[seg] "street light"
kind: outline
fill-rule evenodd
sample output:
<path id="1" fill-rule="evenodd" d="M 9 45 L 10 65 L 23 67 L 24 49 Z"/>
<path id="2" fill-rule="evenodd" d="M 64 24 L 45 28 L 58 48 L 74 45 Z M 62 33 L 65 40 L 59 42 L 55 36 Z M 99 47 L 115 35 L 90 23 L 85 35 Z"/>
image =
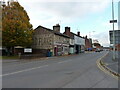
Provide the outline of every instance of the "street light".
<path id="1" fill-rule="evenodd" d="M 110 23 L 113 23 L 113 60 L 117 59 L 116 58 L 115 49 L 115 32 L 114 27 L 114 23 L 117 23 L 117 20 L 114 20 L 114 4 L 113 0 L 112 1 L 112 20 L 110 20 Z"/>

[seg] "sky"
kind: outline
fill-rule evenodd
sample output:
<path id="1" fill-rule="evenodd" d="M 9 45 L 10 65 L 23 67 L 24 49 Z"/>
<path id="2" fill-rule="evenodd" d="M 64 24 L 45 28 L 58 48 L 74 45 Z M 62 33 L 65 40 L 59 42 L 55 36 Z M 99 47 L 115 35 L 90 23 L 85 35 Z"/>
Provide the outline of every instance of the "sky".
<path id="1" fill-rule="evenodd" d="M 30 17 L 30 22 L 33 26 L 34 29 L 41 25 L 48 28 L 53 29 L 53 25 L 55 25 L 59 23 L 61 27 L 61 33 L 63 33 L 65 29 L 66 25 L 67 26 L 71 27 L 71 32 L 77 33 L 79 30 L 81 34 L 81 36 L 87 36 L 93 39 L 97 39 L 101 45 L 105 46 L 109 46 L 109 30 L 112 30 L 112 24 L 108 22 L 111 20 L 112 20 L 112 6 L 111 1 L 113 0 L 48 0 L 17 0 L 24 8 L 27 12 L 29 17 Z M 118 1 L 120 1 L 120 0 L 114 0 L 115 19 L 118 20 Z M 115 27 L 116 31 L 118 29 L 118 25 L 116 22 Z"/>

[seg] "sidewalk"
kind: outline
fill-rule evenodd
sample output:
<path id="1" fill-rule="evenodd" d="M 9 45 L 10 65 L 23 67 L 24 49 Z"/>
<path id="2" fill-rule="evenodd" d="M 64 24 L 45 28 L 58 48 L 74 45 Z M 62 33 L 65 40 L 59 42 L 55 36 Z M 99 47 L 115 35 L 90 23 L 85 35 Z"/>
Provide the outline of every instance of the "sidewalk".
<path id="1" fill-rule="evenodd" d="M 78 54 L 70 54 L 72 55 L 68 55 L 58 56 L 46 57 L 42 57 L 30 59 L 6 59 L 2 60 L 3 63 L 7 63 L 18 62 L 25 62 L 28 61 L 26 62 L 33 61 L 46 60 L 50 59 L 49 60 L 57 58 L 65 57 L 77 55 Z"/>
<path id="2" fill-rule="evenodd" d="M 113 56 L 112 52 L 110 52 L 107 54 L 108 55 L 103 58 L 101 59 L 103 60 L 101 60 L 105 67 L 109 69 L 112 73 L 120 74 L 119 70 L 120 72 L 120 64 L 119 66 L 118 61 L 113 61 L 112 58 L 112 54 Z"/>
<path id="3" fill-rule="evenodd" d="M 48 57 L 44 57 L 40 58 L 30 59 L 6 59 L 2 60 L 2 63 L 6 63 L 19 62 L 26 62 L 27 60 L 27 62 L 31 61 L 35 61 L 48 59 Z"/>

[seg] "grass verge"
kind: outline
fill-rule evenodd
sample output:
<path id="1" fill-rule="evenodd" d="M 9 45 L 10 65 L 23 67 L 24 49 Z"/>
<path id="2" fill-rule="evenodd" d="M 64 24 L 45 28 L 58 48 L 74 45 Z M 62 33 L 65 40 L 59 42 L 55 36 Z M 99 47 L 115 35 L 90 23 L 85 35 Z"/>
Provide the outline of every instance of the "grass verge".
<path id="1" fill-rule="evenodd" d="M 0 56 L 0 59 L 5 60 L 5 59 L 9 60 L 13 59 L 11 60 L 15 59 L 19 59 L 19 57 L 17 56 Z"/>

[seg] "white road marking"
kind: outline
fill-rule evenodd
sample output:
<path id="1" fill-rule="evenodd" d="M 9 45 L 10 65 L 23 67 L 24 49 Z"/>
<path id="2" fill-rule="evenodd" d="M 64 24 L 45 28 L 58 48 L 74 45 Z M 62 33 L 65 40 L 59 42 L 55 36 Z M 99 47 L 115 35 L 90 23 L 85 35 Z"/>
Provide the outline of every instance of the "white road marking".
<path id="1" fill-rule="evenodd" d="M 45 63 L 45 61 L 41 61 L 43 60 L 39 61 L 30 61 L 22 62 L 18 62 L 18 64 L 16 65 L 17 64 L 13 65 L 12 66 L 18 66 L 18 65 L 21 66 L 29 64 L 38 63 Z M 9 66 L 5 66 L 5 68 L 8 67 L 6 68 L 11 67 L 11 66 L 12 65 L 7 65 Z"/>
<path id="2" fill-rule="evenodd" d="M 1 75 L 0 76 L 6 76 L 15 74 L 23 72 L 30 71 L 35 69 L 44 68 L 42 67 L 47 67 L 49 65 L 43 65 L 45 66 L 36 67 L 23 70 L 14 72 Z"/>
<path id="3" fill-rule="evenodd" d="M 6 76 L 15 74 L 23 72 L 30 71 L 35 69 L 44 68 L 42 67 L 47 67 L 49 65 L 43 65 L 45 66 L 36 67 L 23 70 L 14 72 L 1 75 L 0 74 L 0 78 L 2 76 Z M 59 64 L 71 61 L 73 60 L 67 60 L 65 61 L 58 62 Z M 27 63 L 26 62 L 26 64 L 27 64 Z"/>
<path id="4" fill-rule="evenodd" d="M 58 62 L 59 64 L 71 61 L 72 60 L 68 60 L 64 61 Z"/>

